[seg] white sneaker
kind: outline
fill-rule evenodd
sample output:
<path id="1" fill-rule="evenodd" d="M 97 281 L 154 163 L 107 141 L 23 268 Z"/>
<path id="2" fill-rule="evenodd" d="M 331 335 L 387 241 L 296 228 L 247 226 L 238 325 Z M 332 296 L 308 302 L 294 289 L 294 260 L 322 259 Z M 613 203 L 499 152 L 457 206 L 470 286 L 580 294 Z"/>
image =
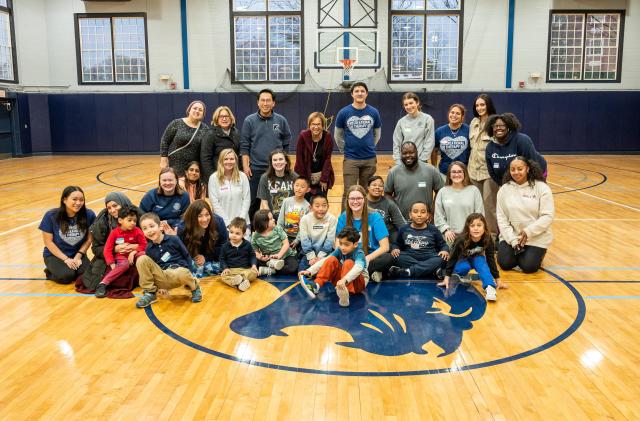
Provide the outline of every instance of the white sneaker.
<path id="1" fill-rule="evenodd" d="M 237 286 L 242 282 L 244 278 L 240 275 L 238 274 L 227 278 L 230 286 Z"/>
<path id="2" fill-rule="evenodd" d="M 495 287 L 494 287 L 490 285 L 486 287 L 486 300 L 489 301 L 496 301 L 497 299 L 497 293 Z"/>
<path id="3" fill-rule="evenodd" d="M 238 286 L 238 289 L 242 292 L 246 291 L 251 285 L 249 280 L 244 278 L 243 278 L 241 282 Z"/>
<path id="4" fill-rule="evenodd" d="M 267 262 L 267 266 L 270 268 L 277 270 L 281 270 L 284 266 L 284 260 L 280 259 L 272 259 Z"/>
<path id="5" fill-rule="evenodd" d="M 336 292 L 339 298 L 339 305 L 343 307 L 348 307 L 349 305 L 349 294 L 348 290 L 345 285 L 345 287 L 341 288 L 336 288 Z M 378 273 L 380 272 L 375 272 Z"/>
<path id="6" fill-rule="evenodd" d="M 258 275 L 261 276 L 271 276 L 275 274 L 275 270 L 269 267 L 264 266 L 260 266 L 262 267 L 259 267 L 259 271 Z"/>
<path id="7" fill-rule="evenodd" d="M 374 282 L 379 283 L 382 281 L 382 273 L 378 271 L 376 271 L 372 273 L 370 277 Z"/>

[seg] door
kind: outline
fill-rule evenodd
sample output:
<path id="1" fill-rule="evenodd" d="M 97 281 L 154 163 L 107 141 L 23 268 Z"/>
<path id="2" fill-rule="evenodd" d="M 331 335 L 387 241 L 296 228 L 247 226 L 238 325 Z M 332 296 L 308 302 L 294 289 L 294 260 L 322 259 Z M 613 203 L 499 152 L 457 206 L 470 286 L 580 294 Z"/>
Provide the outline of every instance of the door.
<path id="1" fill-rule="evenodd" d="M 12 101 L 4 99 L 0 101 L 0 159 L 11 158 L 13 153 L 13 142 L 11 118 Z"/>

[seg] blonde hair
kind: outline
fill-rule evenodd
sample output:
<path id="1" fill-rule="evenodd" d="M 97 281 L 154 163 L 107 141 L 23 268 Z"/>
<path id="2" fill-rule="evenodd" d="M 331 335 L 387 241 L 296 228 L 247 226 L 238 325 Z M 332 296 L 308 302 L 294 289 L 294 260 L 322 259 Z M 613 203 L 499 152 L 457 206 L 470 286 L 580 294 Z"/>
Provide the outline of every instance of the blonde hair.
<path id="1" fill-rule="evenodd" d="M 311 122 L 316 119 L 320 117 L 323 129 L 324 130 L 326 130 L 327 122 L 326 118 L 323 113 L 319 112 L 313 112 L 308 116 L 307 123 L 307 128 L 310 128 Z"/>
<path id="2" fill-rule="evenodd" d="M 218 121 L 220 112 L 225 111 L 229 113 L 231 124 L 233 127 L 236 123 L 235 117 L 233 113 L 229 107 L 227 106 L 219 106 L 214 112 L 212 116 L 211 126 L 219 126 Z"/>
<path id="3" fill-rule="evenodd" d="M 240 173 L 238 163 L 239 158 L 233 149 L 229 148 L 222 150 L 219 155 L 217 165 L 217 178 L 220 185 L 224 184 L 224 169 L 223 162 L 227 155 L 233 154 L 236 160 L 236 162 L 231 175 L 231 182 L 237 185 L 240 181 Z"/>

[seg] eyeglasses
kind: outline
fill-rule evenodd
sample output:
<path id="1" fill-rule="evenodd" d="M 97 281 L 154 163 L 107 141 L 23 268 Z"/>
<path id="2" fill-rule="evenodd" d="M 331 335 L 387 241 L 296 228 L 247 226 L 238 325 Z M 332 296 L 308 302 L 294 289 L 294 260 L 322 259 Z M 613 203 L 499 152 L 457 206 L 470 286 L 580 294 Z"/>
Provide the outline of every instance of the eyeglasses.
<path id="1" fill-rule="evenodd" d="M 347 199 L 351 202 L 357 202 L 362 201 L 365 199 L 362 197 L 350 197 Z"/>
<path id="2" fill-rule="evenodd" d="M 464 174 L 464 171 L 460 170 L 453 170 L 452 169 L 451 174 Z"/>
<path id="3" fill-rule="evenodd" d="M 508 127 L 504 124 L 494 124 L 493 127 L 494 129 L 499 128 L 504 128 Z"/>
<path id="4" fill-rule="evenodd" d="M 219 117 L 217 118 L 222 119 L 224 118 L 227 119 L 231 117 L 228 115 L 219 115 Z"/>

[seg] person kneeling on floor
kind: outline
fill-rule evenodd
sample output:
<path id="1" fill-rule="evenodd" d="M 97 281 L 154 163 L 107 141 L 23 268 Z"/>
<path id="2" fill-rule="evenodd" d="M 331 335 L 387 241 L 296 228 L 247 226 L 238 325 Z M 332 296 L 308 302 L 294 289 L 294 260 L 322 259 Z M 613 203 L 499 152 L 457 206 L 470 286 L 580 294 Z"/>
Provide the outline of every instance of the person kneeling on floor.
<path id="1" fill-rule="evenodd" d="M 355 228 L 347 226 L 338 233 L 338 248 L 325 258 L 317 262 L 308 269 L 299 273 L 299 278 L 302 286 L 311 299 L 315 298 L 322 286 L 328 281 L 334 285 L 339 299 L 339 305 L 345 307 L 349 306 L 349 295 L 361 293 L 365 288 L 369 280 L 365 255 L 359 246 L 360 234 Z M 315 279 L 310 278 L 315 275 Z"/>
<path id="2" fill-rule="evenodd" d="M 191 258 L 185 246 L 177 236 L 164 234 L 160 227 L 160 220 L 157 214 L 149 212 L 140 217 L 140 226 L 148 241 L 146 255 L 140 256 L 136 262 L 136 266 L 139 276 L 139 284 L 143 291 L 143 295 L 135 306 L 139 308 L 144 308 L 157 301 L 157 293 L 166 291 L 183 286 L 192 292 L 191 301 L 195 303 L 202 301 L 202 293 L 198 282 L 192 275 L 190 270 L 191 264 Z"/>

